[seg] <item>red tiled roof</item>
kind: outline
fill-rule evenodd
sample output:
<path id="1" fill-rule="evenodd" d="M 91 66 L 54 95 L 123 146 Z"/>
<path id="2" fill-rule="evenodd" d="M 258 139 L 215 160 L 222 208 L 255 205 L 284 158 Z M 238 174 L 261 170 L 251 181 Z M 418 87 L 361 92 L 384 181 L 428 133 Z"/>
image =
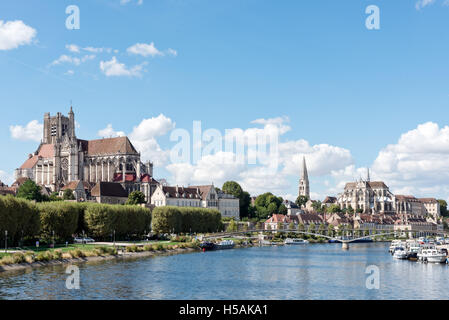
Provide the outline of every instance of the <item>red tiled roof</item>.
<path id="1" fill-rule="evenodd" d="M 210 191 L 213 186 L 211 185 L 205 185 L 201 186 L 190 186 L 190 188 L 194 188 L 196 189 L 198 188 L 200 192 L 200 194 L 202 198 L 202 200 L 206 200 L 207 196 L 208 195 Z"/>
<path id="2" fill-rule="evenodd" d="M 183 187 L 163 186 L 162 189 L 165 195 L 167 195 L 172 198 L 184 198 L 183 194 L 184 196 L 185 194 L 185 198 L 189 198 L 200 199 L 201 195 L 196 191 L 199 191 L 195 188 L 189 187 L 187 188 Z"/>
<path id="3" fill-rule="evenodd" d="M 97 155 L 120 154 L 138 154 L 138 153 L 130 141 L 127 137 L 115 137 L 117 138 L 112 138 L 93 140 L 88 141 L 84 140 L 78 140 L 82 147 L 83 151 L 86 151 L 88 155 Z"/>
<path id="4" fill-rule="evenodd" d="M 32 156 L 24 162 L 20 169 L 31 169 L 35 166 L 39 159 L 39 156 Z"/>
<path id="5" fill-rule="evenodd" d="M 100 182 L 95 185 L 91 192 L 92 196 L 97 197 L 102 196 L 115 197 L 119 197 L 124 198 L 128 197 L 128 194 L 121 184 L 112 182 Z"/>
<path id="6" fill-rule="evenodd" d="M 53 144 L 42 144 L 40 147 L 38 154 L 40 157 L 47 158 L 51 158 L 55 156 L 55 149 Z"/>

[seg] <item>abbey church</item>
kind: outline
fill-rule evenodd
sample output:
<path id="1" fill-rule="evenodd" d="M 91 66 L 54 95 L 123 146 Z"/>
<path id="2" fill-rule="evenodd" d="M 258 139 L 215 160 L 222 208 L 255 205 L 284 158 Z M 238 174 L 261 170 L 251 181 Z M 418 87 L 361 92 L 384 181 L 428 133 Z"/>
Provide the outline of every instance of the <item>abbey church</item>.
<path id="1" fill-rule="evenodd" d="M 37 150 L 29 156 L 20 168 L 16 169 L 16 179 L 30 179 L 42 186 L 50 192 L 58 192 L 68 186 L 84 185 L 86 190 L 90 190 L 99 183 L 120 183 L 127 193 L 134 191 L 142 191 L 149 201 L 152 193 L 157 186 L 157 182 L 153 178 L 153 166 L 152 162 L 142 163 L 140 155 L 127 137 L 121 137 L 93 140 L 81 140 L 76 137 L 75 117 L 72 107 L 67 117 L 58 112 L 54 117 L 47 112 L 44 116 L 43 139 Z"/>

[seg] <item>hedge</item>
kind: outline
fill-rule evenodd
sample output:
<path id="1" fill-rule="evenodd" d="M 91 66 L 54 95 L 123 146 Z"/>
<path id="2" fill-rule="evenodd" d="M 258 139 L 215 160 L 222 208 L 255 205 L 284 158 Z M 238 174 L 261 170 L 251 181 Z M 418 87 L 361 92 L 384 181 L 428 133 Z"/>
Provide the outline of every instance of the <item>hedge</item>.
<path id="1" fill-rule="evenodd" d="M 220 212 L 217 210 L 201 208 L 163 206 L 165 207 L 158 207 L 153 210 L 152 219 L 152 231 L 156 233 L 169 233 L 173 231 L 176 233 L 184 233 L 193 232 L 197 233 L 210 232 L 215 232 L 223 228 Z"/>
<path id="2" fill-rule="evenodd" d="M 8 231 L 8 242 L 12 244 L 17 244 L 22 237 L 33 237 L 38 234 L 40 229 L 39 212 L 36 206 L 32 202 L 25 200 L 16 198 L 12 196 L 0 196 L 0 238 L 4 240 L 5 231 Z"/>
<path id="3" fill-rule="evenodd" d="M 138 206 L 127 205 L 123 206 L 116 205 L 96 204 L 94 205 L 90 204 L 86 206 L 84 214 L 86 225 L 90 233 L 94 237 L 108 240 L 115 229 L 116 238 L 126 238 L 132 235 L 140 235 L 147 231 L 149 231 L 151 226 L 151 210 Z"/>
<path id="4" fill-rule="evenodd" d="M 52 237 L 53 230 L 56 239 L 66 241 L 72 239 L 73 234 L 75 234 L 78 228 L 79 218 L 84 209 L 83 205 L 77 203 L 59 202 L 46 202 L 37 204 L 40 213 L 41 231 L 41 236 L 48 241 L 53 238 Z"/>

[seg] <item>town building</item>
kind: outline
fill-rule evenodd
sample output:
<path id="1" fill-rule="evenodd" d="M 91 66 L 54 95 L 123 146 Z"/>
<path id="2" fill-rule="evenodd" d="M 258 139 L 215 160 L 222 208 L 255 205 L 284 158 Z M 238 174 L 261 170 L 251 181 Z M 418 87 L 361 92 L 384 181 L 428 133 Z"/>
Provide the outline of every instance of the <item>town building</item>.
<path id="1" fill-rule="evenodd" d="M 91 189 L 91 195 L 92 199 L 99 203 L 108 204 L 125 204 L 128 199 L 128 194 L 121 184 L 112 182 L 99 182 Z"/>
<path id="2" fill-rule="evenodd" d="M 14 188 L 10 187 L 2 182 L 1 180 L 0 182 L 0 195 L 4 195 L 2 196 L 8 195 L 12 195 L 14 196 L 16 192 Z"/>
<path id="3" fill-rule="evenodd" d="M 215 209 L 219 211 L 223 218 L 233 218 L 239 221 L 240 217 L 240 212 L 239 199 L 233 196 L 220 191 L 218 193 L 214 186 L 215 185 L 193 186 L 186 187 L 174 186 L 168 186 L 158 185 L 151 198 L 151 204 L 156 207 L 163 206 L 192 207 Z"/>
<path id="4" fill-rule="evenodd" d="M 355 212 L 366 213 L 395 214 L 395 197 L 383 181 L 372 181 L 359 179 L 359 181 L 345 184 L 344 192 L 338 195 L 338 203 L 341 209 L 348 209 L 352 208 Z"/>
<path id="5" fill-rule="evenodd" d="M 35 152 L 29 155 L 27 159 L 20 168 L 16 169 L 15 174 L 17 183 L 24 179 L 30 179 L 47 190 L 47 193 L 58 192 L 67 187 L 71 182 L 80 183 L 84 185 L 93 186 L 100 182 L 119 183 L 128 194 L 134 191 L 142 191 L 145 195 L 146 201 L 151 203 L 151 195 L 159 183 L 153 179 L 153 164 L 149 162 L 142 163 L 140 154 L 135 148 L 127 137 L 106 138 L 94 140 L 83 140 L 77 138 L 76 133 L 75 115 L 71 107 L 67 117 L 58 112 L 54 117 L 48 113 L 44 115 L 43 138 L 39 146 Z M 84 198 L 82 192 L 80 192 L 79 198 Z"/>

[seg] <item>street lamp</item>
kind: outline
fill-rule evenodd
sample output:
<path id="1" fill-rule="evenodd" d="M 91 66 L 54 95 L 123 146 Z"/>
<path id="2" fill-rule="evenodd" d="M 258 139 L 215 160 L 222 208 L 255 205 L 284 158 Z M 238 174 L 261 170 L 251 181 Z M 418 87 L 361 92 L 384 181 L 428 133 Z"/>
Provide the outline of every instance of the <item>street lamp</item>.
<path id="1" fill-rule="evenodd" d="M 52 234 L 52 238 L 53 248 L 55 248 L 55 234 L 53 229 Z"/>
<path id="2" fill-rule="evenodd" d="M 7 238 L 8 232 L 9 231 L 5 230 L 5 254 L 7 251 Z"/>
<path id="3" fill-rule="evenodd" d="M 114 246 L 115 248 L 115 235 L 116 231 L 114 229 L 113 234 L 113 238 Z"/>

